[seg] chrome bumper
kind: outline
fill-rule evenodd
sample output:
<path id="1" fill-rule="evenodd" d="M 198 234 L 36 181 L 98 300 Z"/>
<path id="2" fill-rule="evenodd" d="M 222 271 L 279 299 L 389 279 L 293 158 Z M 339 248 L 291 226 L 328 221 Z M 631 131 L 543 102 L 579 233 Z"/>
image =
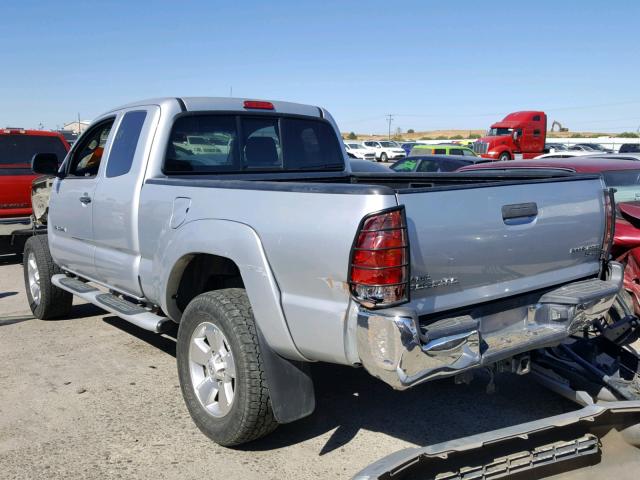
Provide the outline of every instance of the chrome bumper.
<path id="1" fill-rule="evenodd" d="M 14 231 L 26 229 L 32 226 L 31 217 L 16 217 L 14 218 L 0 218 L 0 236 L 6 236 L 11 235 Z"/>
<path id="2" fill-rule="evenodd" d="M 471 308 L 467 314 L 421 323 L 413 312 L 403 309 L 373 311 L 359 309 L 357 322 L 357 342 L 360 361 L 369 373 L 397 389 L 403 389 L 428 380 L 455 375 L 469 369 L 487 365 L 536 349 L 557 344 L 569 336 L 582 330 L 608 311 L 622 285 L 623 265 L 610 261 L 607 281 L 594 279 L 570 283 L 546 293 L 526 295 L 520 302 L 508 299 L 502 302 L 500 309 L 483 307 Z"/>

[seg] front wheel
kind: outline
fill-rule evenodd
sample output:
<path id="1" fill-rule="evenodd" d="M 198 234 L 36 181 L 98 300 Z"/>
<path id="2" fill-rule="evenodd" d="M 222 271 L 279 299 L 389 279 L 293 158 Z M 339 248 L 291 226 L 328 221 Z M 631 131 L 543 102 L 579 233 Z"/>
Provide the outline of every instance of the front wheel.
<path id="1" fill-rule="evenodd" d="M 511 160 L 511 157 L 509 153 L 508 152 L 504 152 L 502 153 L 501 153 L 498 159 L 498 161 L 506 161 Z"/>
<path id="2" fill-rule="evenodd" d="M 23 270 L 26 293 L 30 308 L 34 316 L 39 319 L 51 319 L 66 316 L 71 309 L 73 298 L 72 294 L 54 285 L 51 281 L 52 275 L 63 273 L 53 260 L 49 250 L 47 235 L 36 235 L 31 237 L 26 241 L 23 256 Z"/>
<path id="3" fill-rule="evenodd" d="M 387 154 L 383 152 L 384 153 L 382 153 L 380 158 L 382 162 L 387 162 L 388 158 Z"/>
<path id="4" fill-rule="evenodd" d="M 178 373 L 184 400 L 195 423 L 204 434 L 222 446 L 234 446 L 249 442 L 272 432 L 278 425 L 273 415 L 255 324 L 250 303 L 244 289 L 223 289 L 199 295 L 188 304 L 180 323 L 177 341 L 177 357 Z"/>

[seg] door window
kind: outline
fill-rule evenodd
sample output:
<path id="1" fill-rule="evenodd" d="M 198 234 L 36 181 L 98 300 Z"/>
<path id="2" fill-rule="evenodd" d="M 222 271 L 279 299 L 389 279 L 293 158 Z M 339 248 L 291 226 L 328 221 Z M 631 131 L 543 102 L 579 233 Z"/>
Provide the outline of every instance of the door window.
<path id="1" fill-rule="evenodd" d="M 453 148 L 449 150 L 449 154 L 452 155 L 463 155 L 463 150 L 459 148 Z"/>
<path id="2" fill-rule="evenodd" d="M 106 176 L 109 178 L 124 175 L 130 171 L 141 131 L 147 114 L 146 111 L 132 111 L 125 114 L 116 133 L 110 153 L 107 165 Z"/>
<path id="3" fill-rule="evenodd" d="M 100 123 L 82 137 L 76 149 L 75 147 L 71 160 L 68 174 L 72 176 L 81 177 L 93 177 L 97 175 L 104 152 L 105 145 L 114 122 L 113 118 Z"/>
<path id="4" fill-rule="evenodd" d="M 433 154 L 442 155 L 446 155 L 446 149 L 433 149 Z"/>

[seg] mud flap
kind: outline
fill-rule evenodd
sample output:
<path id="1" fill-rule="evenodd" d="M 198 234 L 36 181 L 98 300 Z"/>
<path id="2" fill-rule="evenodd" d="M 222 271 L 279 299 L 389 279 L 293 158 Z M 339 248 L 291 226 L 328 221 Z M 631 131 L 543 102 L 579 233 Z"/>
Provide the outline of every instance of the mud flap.
<path id="1" fill-rule="evenodd" d="M 568 478 L 613 478 L 613 474 L 607 477 L 597 470 L 583 469 L 601 463 L 603 454 L 608 453 L 609 444 L 613 442 L 618 459 L 607 462 L 607 469 L 612 467 L 628 472 L 640 467 L 640 401 L 623 401 L 596 405 L 590 405 L 579 410 L 493 431 L 421 448 L 410 448 L 392 454 L 368 466 L 353 478 L 360 480 L 397 480 L 410 478 L 447 480 L 462 479 L 494 479 L 525 475 L 527 479 L 560 474 Z"/>
<path id="2" fill-rule="evenodd" d="M 261 354 L 274 415 L 276 420 L 282 424 L 292 422 L 310 415 L 315 410 L 315 393 L 308 363 L 285 359 L 271 349 L 259 328 L 258 331 L 258 338 L 260 345 Z"/>

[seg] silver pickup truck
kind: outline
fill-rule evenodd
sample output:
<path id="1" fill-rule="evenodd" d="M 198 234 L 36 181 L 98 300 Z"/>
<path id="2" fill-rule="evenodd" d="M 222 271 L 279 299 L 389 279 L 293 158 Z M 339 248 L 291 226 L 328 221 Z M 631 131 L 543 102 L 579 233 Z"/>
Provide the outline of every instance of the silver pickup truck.
<path id="1" fill-rule="evenodd" d="M 47 152 L 34 156 L 33 170 L 55 176 L 49 204 L 48 234 L 29 239 L 25 249 L 25 284 L 33 314 L 41 320 L 68 314 L 74 294 L 144 329 L 162 333 L 172 322 L 178 323 L 177 364 L 184 400 L 198 428 L 221 445 L 237 445 L 270 433 L 277 425 L 310 415 L 315 405 L 309 362 L 327 362 L 363 368 L 396 389 L 490 365 L 526 373 L 530 350 L 553 345 L 586 328 L 609 309 L 623 281 L 621 265 L 608 261 L 613 231 L 613 200 L 599 177 L 537 173 L 515 177 L 474 174 L 440 174 L 352 173 L 335 122 L 325 109 L 307 105 L 226 98 L 163 98 L 129 104 L 101 115 L 75 144 L 58 172 Z"/>

